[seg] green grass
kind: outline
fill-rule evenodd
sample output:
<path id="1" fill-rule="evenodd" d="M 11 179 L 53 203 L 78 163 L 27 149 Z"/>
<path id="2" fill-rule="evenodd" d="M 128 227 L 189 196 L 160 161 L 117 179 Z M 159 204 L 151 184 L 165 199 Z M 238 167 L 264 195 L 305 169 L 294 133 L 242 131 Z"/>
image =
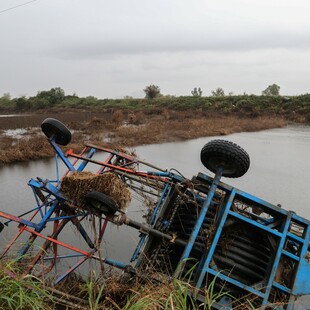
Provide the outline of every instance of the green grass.
<path id="1" fill-rule="evenodd" d="M 192 309 L 211 310 L 213 306 L 224 298 L 229 299 L 234 305 L 235 309 L 242 309 L 253 310 L 258 309 L 250 299 L 245 296 L 242 300 L 238 300 L 231 296 L 224 286 L 219 290 L 215 289 L 216 277 L 201 291 L 204 301 L 198 301 L 195 297 L 196 293 L 195 289 L 190 283 L 191 274 L 185 281 L 174 279 L 170 282 L 156 283 L 140 281 L 123 286 L 115 300 L 111 293 L 111 285 L 117 288 L 119 284 L 118 280 L 114 279 L 111 283 L 101 276 L 97 277 L 93 273 L 85 283 L 81 283 L 71 282 L 61 288 L 67 296 L 71 295 L 66 292 L 77 286 L 78 295 L 72 293 L 76 299 L 81 299 L 82 304 L 73 302 L 65 309 L 85 309 L 94 310 L 109 309 L 138 310 L 183 310 Z M 57 309 L 55 305 L 55 300 L 45 288 L 44 283 L 32 275 L 20 276 L 11 276 L 20 274 L 15 262 L 0 264 L 0 309 L 7 310 L 39 310 L 44 309 L 48 310 Z"/>
<path id="2" fill-rule="evenodd" d="M 19 276 L 19 270 L 14 261 L 10 262 L 0 264 L 0 309 L 11 310 L 30 310 L 53 309 L 47 304 L 52 304 L 52 299 L 48 293 L 44 288 L 43 283 L 37 278 L 31 275 Z"/>
<path id="3" fill-rule="evenodd" d="M 85 289 L 87 294 L 88 300 L 89 309 L 92 310 L 96 310 L 103 309 L 101 304 L 100 303 L 102 300 L 103 295 L 104 291 L 105 288 L 103 284 L 98 283 L 98 280 L 95 273 L 94 271 L 86 281 L 85 285 Z"/>

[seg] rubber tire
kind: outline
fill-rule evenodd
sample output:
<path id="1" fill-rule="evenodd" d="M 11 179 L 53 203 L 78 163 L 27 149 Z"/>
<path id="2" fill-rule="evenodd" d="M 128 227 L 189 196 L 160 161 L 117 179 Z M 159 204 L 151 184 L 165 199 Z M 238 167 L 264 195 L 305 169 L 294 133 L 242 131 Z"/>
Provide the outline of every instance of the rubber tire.
<path id="1" fill-rule="evenodd" d="M 242 148 L 236 144 L 232 142 L 225 140 L 212 140 L 203 147 L 201 151 L 201 161 L 204 166 L 208 169 L 214 173 L 216 173 L 219 167 L 223 167 L 223 176 L 230 178 L 236 178 L 240 177 L 245 174 L 248 170 L 250 165 L 250 158 L 247 152 Z"/>
<path id="2" fill-rule="evenodd" d="M 87 193 L 84 198 L 88 206 L 89 207 L 96 210 L 97 211 L 106 215 L 114 215 L 119 209 L 117 203 L 111 198 L 103 193 L 94 191 Z"/>
<path id="3" fill-rule="evenodd" d="M 71 139 L 71 133 L 69 129 L 61 122 L 56 119 L 52 118 L 47 118 L 42 122 L 41 127 L 42 130 L 45 135 L 50 139 L 53 135 L 55 138 L 55 142 L 60 145 L 66 145 L 70 143 Z"/>

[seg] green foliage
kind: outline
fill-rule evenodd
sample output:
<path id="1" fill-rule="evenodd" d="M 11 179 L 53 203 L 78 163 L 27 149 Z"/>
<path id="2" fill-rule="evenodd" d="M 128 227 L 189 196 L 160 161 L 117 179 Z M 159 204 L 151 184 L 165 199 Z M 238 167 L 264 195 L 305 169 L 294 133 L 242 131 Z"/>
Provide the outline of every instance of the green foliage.
<path id="1" fill-rule="evenodd" d="M 57 88 L 51 88 L 51 90 L 47 91 L 42 91 L 38 92 L 37 97 L 37 98 L 44 99 L 45 99 L 50 103 L 48 104 L 53 105 L 61 103 L 65 98 L 65 93 L 63 89 L 59 87 L 55 87 Z"/>
<path id="2" fill-rule="evenodd" d="M 160 89 L 160 87 L 152 84 L 148 86 L 145 86 L 147 87 L 143 90 L 145 93 L 145 98 L 152 99 L 156 98 L 161 96 Z"/>
<path id="3" fill-rule="evenodd" d="M 142 99 L 127 97 L 123 99 L 99 99 L 93 96 L 83 97 L 79 97 L 75 95 L 64 95 L 64 91 L 60 88 L 54 88 L 49 91 L 41 91 L 35 96 L 28 98 L 24 96 L 11 99 L 9 94 L 4 94 L 0 99 L 0 110 L 6 113 L 17 111 L 27 111 L 31 110 L 62 107 L 63 108 L 86 108 L 90 107 L 106 109 L 120 109 L 137 110 L 155 108 L 167 108 L 179 110 L 196 109 L 203 109 L 203 111 L 214 110 L 225 112 L 235 111 L 234 113 L 239 111 L 246 112 L 273 111 L 271 112 L 288 115 L 288 111 L 293 111 L 302 114 L 309 114 L 310 110 L 310 94 L 288 97 L 290 100 L 284 100 L 285 97 L 269 95 L 262 96 L 250 95 L 231 95 L 225 96 L 223 88 L 218 88 L 212 92 L 212 96 L 199 96 L 199 88 L 194 89 L 191 96 L 162 96 L 158 86 L 151 85 L 150 91 L 154 87 L 157 91 L 154 97 L 150 101 L 148 96 Z"/>
<path id="4" fill-rule="evenodd" d="M 0 97 L 0 107 L 3 106 L 1 107 L 6 107 L 10 106 L 11 102 L 11 97 L 9 93 L 4 93 L 2 97 Z"/>
<path id="5" fill-rule="evenodd" d="M 66 96 L 64 100 L 61 102 L 61 106 L 66 107 L 75 107 L 81 105 L 83 105 L 84 99 L 85 98 L 80 98 L 76 96 L 74 96 L 68 95 L 70 96 Z M 86 103 L 85 104 L 86 106 Z"/>
<path id="6" fill-rule="evenodd" d="M 211 91 L 212 96 L 217 97 L 223 97 L 225 96 L 225 92 L 224 92 L 223 88 L 216 88 L 215 90 Z"/>
<path id="7" fill-rule="evenodd" d="M 0 309 L 16 310 L 20 310 L 27 309 L 31 310 L 52 309 L 47 304 L 47 302 L 52 303 L 52 299 L 48 293 L 44 288 L 43 283 L 38 279 L 31 275 L 19 276 L 19 272 L 15 265 L 15 262 L 11 262 L 0 266 Z"/>
<path id="8" fill-rule="evenodd" d="M 14 105 L 16 110 L 23 110 L 31 108 L 31 104 L 28 99 L 24 96 L 14 99 L 13 100 Z"/>
<path id="9" fill-rule="evenodd" d="M 262 95 L 265 96 L 279 96 L 280 94 L 280 86 L 279 86 L 275 84 L 271 84 L 273 85 L 269 85 L 266 89 L 262 91 Z"/>
<path id="10" fill-rule="evenodd" d="M 201 97 L 202 95 L 202 91 L 200 87 L 198 89 L 195 87 L 191 92 L 192 96 L 197 97 Z"/>
<path id="11" fill-rule="evenodd" d="M 251 100 L 249 99 L 242 99 L 238 101 L 237 100 L 236 106 L 237 108 L 241 108 L 253 106 L 253 104 Z"/>
<path id="12" fill-rule="evenodd" d="M 97 278 L 95 273 L 93 273 L 87 281 L 86 284 L 86 288 L 88 299 L 89 308 L 90 310 L 94 310 L 103 309 L 100 305 L 100 301 L 101 301 L 104 289 L 104 285 L 102 283 L 100 284 Z"/>
<path id="13" fill-rule="evenodd" d="M 35 109 L 40 109 L 49 107 L 50 104 L 47 98 L 46 98 L 33 97 L 28 99 L 28 103 L 29 107 L 31 107 Z"/>
<path id="14" fill-rule="evenodd" d="M 219 302 L 222 298 L 234 300 L 234 297 L 230 295 L 227 291 L 226 292 L 223 285 L 219 291 L 215 289 L 215 285 L 217 280 L 217 276 L 215 276 L 212 281 L 208 286 L 209 287 L 205 287 L 204 291 L 205 299 L 204 303 L 201 305 L 204 310 L 206 309 L 211 310 L 216 302 Z"/>

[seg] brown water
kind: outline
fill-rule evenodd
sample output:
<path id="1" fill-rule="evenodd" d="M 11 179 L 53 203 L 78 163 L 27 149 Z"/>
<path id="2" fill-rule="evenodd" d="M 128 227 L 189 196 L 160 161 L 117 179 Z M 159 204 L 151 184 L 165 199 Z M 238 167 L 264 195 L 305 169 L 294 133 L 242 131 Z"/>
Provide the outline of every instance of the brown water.
<path id="1" fill-rule="evenodd" d="M 175 168 L 182 172 L 186 177 L 190 177 L 200 171 L 212 175 L 200 162 L 200 151 L 204 144 L 213 139 L 225 139 L 236 143 L 245 149 L 250 155 L 251 162 L 249 171 L 242 177 L 238 179 L 233 179 L 223 178 L 222 181 L 259 197 L 271 203 L 276 204 L 280 203 L 283 208 L 294 211 L 304 217 L 310 218 L 310 192 L 309 188 L 310 176 L 310 126 L 289 126 L 285 128 L 269 130 L 252 133 L 239 133 L 226 136 L 201 138 L 189 141 L 156 145 L 144 146 L 136 148 L 137 152 L 141 158 L 147 159 L 157 165 L 167 168 Z"/>
<path id="2" fill-rule="evenodd" d="M 310 208 L 309 204 L 310 196 L 309 186 L 310 170 L 310 127 L 295 126 L 281 129 L 270 130 L 253 133 L 240 133 L 219 138 L 232 141 L 240 145 L 249 153 L 251 160 L 251 165 L 247 174 L 239 179 L 223 179 L 223 181 L 268 201 L 274 204 L 280 203 L 283 208 L 291 210 L 304 217 L 310 218 Z M 26 185 L 29 179 L 37 177 L 55 179 L 55 164 L 53 159 L 22 164 L 9 165 L 0 168 L 0 210 L 18 215 L 35 206 L 31 189 Z M 200 151 L 204 144 L 217 137 L 210 137 L 181 142 L 142 146 L 136 148 L 136 152 L 140 158 L 163 168 L 174 168 L 178 170 L 185 176 L 189 178 L 200 171 L 209 173 L 200 162 Z M 102 250 L 102 254 L 128 263 L 138 239 L 138 231 L 122 226 L 118 228 L 111 225 L 108 229 Z M 129 213 L 130 218 L 141 219 L 143 211 L 140 203 L 135 202 Z M 0 247 L 4 246 L 14 232 L 14 228 L 8 227 L 0 235 Z M 79 245 L 80 239 L 70 231 L 71 227 L 67 228 L 65 241 L 75 245 Z"/>

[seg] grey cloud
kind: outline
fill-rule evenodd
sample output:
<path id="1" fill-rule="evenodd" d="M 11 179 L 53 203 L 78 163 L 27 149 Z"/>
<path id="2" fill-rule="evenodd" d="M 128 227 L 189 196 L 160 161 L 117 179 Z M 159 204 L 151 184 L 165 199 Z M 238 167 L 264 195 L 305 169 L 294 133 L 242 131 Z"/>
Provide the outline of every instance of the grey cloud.
<path id="1" fill-rule="evenodd" d="M 268 49 L 310 49 L 310 37 L 306 35 L 279 33 L 278 34 L 262 35 L 247 37 L 243 37 L 224 39 L 218 38 L 211 40 L 202 36 L 198 39 L 184 38 L 179 40 L 167 38 L 156 38 L 140 40 L 126 40 L 119 38 L 115 38 L 112 40 L 103 40 L 76 42 L 72 42 L 46 52 L 51 55 L 55 55 L 60 58 L 69 59 L 107 59 L 123 55 L 167 53 L 207 51 L 234 52 L 238 51 L 242 52 L 247 51 L 256 51 Z"/>
<path id="2" fill-rule="evenodd" d="M 41 1 L 0 16 L 0 35 L 1 39 L 0 60 L 0 94 L 11 91 L 12 95 L 34 94 L 39 90 L 60 86 L 70 93 L 75 91 L 80 95 L 94 95 L 100 97 L 119 97 L 139 92 L 148 83 L 155 83 L 161 86 L 163 93 L 190 95 L 190 87 L 201 86 L 206 94 L 216 87 L 223 87 L 226 91 L 258 93 L 270 83 L 277 83 L 290 93 L 309 92 L 308 78 L 309 74 L 310 22 L 308 15 L 310 4 L 309 0 L 255 0 L 251 1 L 239 0 L 194 0 L 159 0 L 155 2 L 148 0 L 116 0 L 112 1 L 98 0 L 61 0 Z"/>

